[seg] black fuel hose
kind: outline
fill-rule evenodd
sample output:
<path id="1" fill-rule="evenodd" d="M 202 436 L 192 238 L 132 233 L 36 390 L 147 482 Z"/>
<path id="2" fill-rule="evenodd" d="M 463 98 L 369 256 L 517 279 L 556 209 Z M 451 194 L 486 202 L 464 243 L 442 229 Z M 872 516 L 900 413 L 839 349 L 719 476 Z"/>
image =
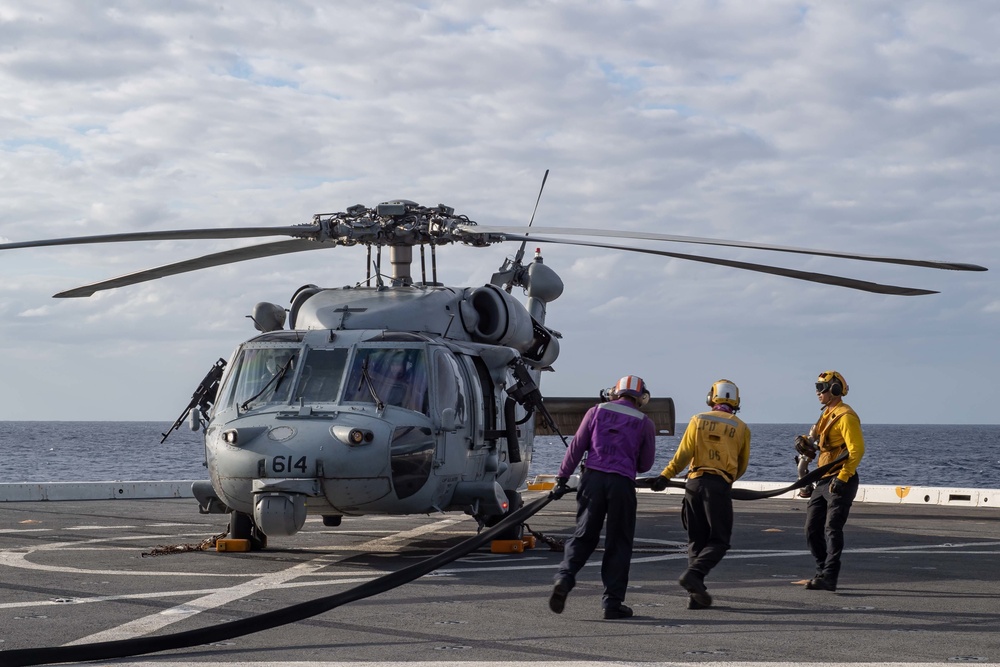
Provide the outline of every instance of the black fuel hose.
<path id="1" fill-rule="evenodd" d="M 808 473 L 789 486 L 777 489 L 756 491 L 748 489 L 734 488 L 731 491 L 732 498 L 738 500 L 755 500 L 773 497 L 804 487 L 817 481 L 834 468 L 848 458 L 848 454 L 844 453 L 837 459 Z M 635 480 L 638 488 L 650 488 L 652 484 L 659 477 L 646 477 Z M 678 488 L 685 488 L 685 481 L 681 480 L 670 479 L 667 483 L 667 487 Z"/>
<path id="2" fill-rule="evenodd" d="M 476 550 L 513 525 L 522 523 L 551 502 L 552 498 L 548 494 L 531 502 L 506 517 L 496 525 L 432 557 L 339 593 L 247 618 L 208 627 L 166 635 L 66 646 L 21 649 L 0 651 L 0 667 L 16 667 L 71 662 L 105 660 L 197 646 L 239 637 L 303 620 L 351 602 L 376 595 L 410 582 Z"/>

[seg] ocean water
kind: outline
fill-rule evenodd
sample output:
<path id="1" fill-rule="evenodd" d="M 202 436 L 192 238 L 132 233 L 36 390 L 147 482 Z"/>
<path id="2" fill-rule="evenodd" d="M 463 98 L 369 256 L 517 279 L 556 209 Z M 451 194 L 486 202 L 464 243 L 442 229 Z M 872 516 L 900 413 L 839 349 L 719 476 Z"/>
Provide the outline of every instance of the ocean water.
<path id="1" fill-rule="evenodd" d="M 165 444 L 160 443 L 161 433 L 170 426 L 163 422 L 48 422 L 0 421 L 0 483 L 20 482 L 207 479 L 201 434 L 191 432 L 185 425 L 171 433 Z M 862 484 L 873 484 L 1000 489 L 1000 425 L 899 425 L 867 424 L 863 426 L 867 450 L 859 471 Z M 744 480 L 790 482 L 796 478 L 793 443 L 794 436 L 809 429 L 802 424 L 750 424 L 752 436 L 750 463 Z M 529 476 L 556 472 L 566 448 L 557 437 L 540 437 L 536 439 Z M 673 455 L 680 436 L 657 438 L 657 460 L 649 474 L 661 471 Z"/>
<path id="2" fill-rule="evenodd" d="M 857 472 L 863 484 L 1000 489 L 1000 425 L 911 425 L 863 424 L 866 452 Z M 794 446 L 795 435 L 806 433 L 812 424 L 750 424 L 752 437 L 749 465 L 742 479 L 747 481 L 794 482 L 797 477 Z M 566 448 L 557 437 L 536 438 L 533 468 L 539 468 L 539 472 L 555 472 Z M 685 423 L 678 423 L 678 436 L 657 438 L 657 456 L 649 475 L 656 474 L 668 464 L 679 444 Z M 550 458 L 553 452 L 558 458 Z"/>

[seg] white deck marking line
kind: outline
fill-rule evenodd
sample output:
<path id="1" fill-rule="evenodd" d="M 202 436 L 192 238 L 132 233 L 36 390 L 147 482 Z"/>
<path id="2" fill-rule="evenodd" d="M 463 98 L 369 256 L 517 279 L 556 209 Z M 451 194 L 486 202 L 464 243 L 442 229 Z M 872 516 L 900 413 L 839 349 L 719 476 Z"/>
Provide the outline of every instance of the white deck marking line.
<path id="1" fill-rule="evenodd" d="M 55 529 L 49 528 L 0 528 L 0 533 L 14 535 L 22 533 L 52 532 Z"/>
<path id="2" fill-rule="evenodd" d="M 450 518 L 428 524 L 406 531 L 391 534 L 387 536 L 370 541 L 352 548 L 353 551 L 360 551 L 383 552 L 393 550 L 395 544 L 418 536 L 437 531 L 460 522 L 466 520 L 466 516 L 459 518 Z"/>
<path id="3" fill-rule="evenodd" d="M 158 591 L 158 592 L 101 596 L 41 600 L 7 603 L 0 603 L 0 610 L 55 606 L 64 606 L 138 599 L 156 599 L 178 597 L 187 597 L 210 594 L 231 588 L 227 586 L 214 588 Z M 299 588 L 323 586 L 358 584 L 366 583 L 380 575 L 375 573 L 370 576 L 360 576 L 350 575 L 340 575 L 348 578 L 317 581 L 292 582 L 284 584 L 284 588 Z M 300 576 L 310 576 L 310 573 L 305 573 Z"/>
<path id="4" fill-rule="evenodd" d="M 233 574 L 225 573 L 183 572 L 150 572 L 119 570 L 93 570 L 74 567 L 45 565 L 31 562 L 27 559 L 32 553 L 53 550 L 113 549 L 121 550 L 127 547 L 105 547 L 95 546 L 111 541 L 135 541 L 142 540 L 150 542 L 160 539 L 177 538 L 177 535 L 147 535 L 145 536 L 117 536 L 109 538 L 97 538 L 75 542 L 57 542 L 32 547 L 26 551 L 14 550 L 0 550 L 0 565 L 43 571 L 61 572 L 85 574 L 104 574 L 130 576 L 161 576 L 166 577 L 179 576 L 202 577 L 228 577 L 232 578 L 262 576 L 254 573 Z"/>
<path id="5" fill-rule="evenodd" d="M 147 527 L 189 527 L 192 525 L 189 523 L 173 522 L 159 522 L 147 524 Z"/>
<path id="6" fill-rule="evenodd" d="M 203 597 L 104 631 L 72 641 L 66 646 L 131 638 L 149 634 L 194 614 L 219 607 L 265 589 L 278 587 L 296 578 L 311 575 L 335 560 L 331 555 L 324 555 L 280 572 L 264 575 L 252 580 L 219 590 Z M 450 518 L 384 537 L 370 542 L 372 550 L 384 549 L 391 544 L 447 527 L 465 519 L 466 518 Z"/>
<path id="7" fill-rule="evenodd" d="M 315 559 L 295 565 L 280 572 L 269 574 L 213 592 L 200 598 L 175 606 L 152 615 L 146 616 L 113 628 L 69 642 L 66 646 L 134 638 L 155 632 L 160 629 L 196 614 L 223 606 L 233 601 L 258 593 L 263 590 L 278 587 L 291 580 L 316 571 L 328 565 L 332 560 L 326 556 L 322 556 Z"/>
<path id="8" fill-rule="evenodd" d="M 156 577 L 173 577 L 180 576 L 189 577 L 244 578 L 257 576 L 251 573 L 240 574 L 193 572 L 163 572 L 96 569 L 87 569 L 69 566 L 62 566 L 46 565 L 32 562 L 27 559 L 31 554 L 40 551 L 64 548 L 68 550 L 77 547 L 80 543 L 53 543 L 24 552 L 5 550 L 0 551 L 0 565 L 17 568 L 34 570 L 80 574 L 137 576 Z"/>
<path id="9" fill-rule="evenodd" d="M 13 609 L 52 606 L 66 606 L 80 604 L 108 602 L 135 599 L 157 599 L 163 597 L 170 597 L 202 595 L 220 590 L 219 588 L 210 588 L 208 589 L 201 589 L 170 591 L 163 591 L 150 593 L 128 594 L 86 597 L 78 597 L 20 602 L 0 603 L 0 609 Z"/>
<path id="10" fill-rule="evenodd" d="M 978 543 L 953 543 L 926 545 L 845 549 L 845 553 L 850 554 L 866 553 L 921 554 L 949 553 L 955 555 L 979 555 L 1000 553 L 1000 549 L 981 551 L 985 547 L 1000 547 L 1000 542 L 980 542 Z M 808 549 L 802 549 L 752 550 L 742 551 L 735 549 L 726 553 L 726 560 L 809 556 Z M 478 566 L 442 568 L 436 571 L 440 574 L 458 574 L 485 571 L 510 571 L 540 569 L 554 569 L 555 565 L 551 563 L 544 564 L 516 564 L 480 567 Z M 687 560 L 687 553 L 670 553 L 632 558 L 632 565 L 643 563 L 652 563 L 673 560 Z M 601 559 L 592 560 L 584 567 L 601 567 Z M 470 563 L 465 558 L 457 563 Z"/>

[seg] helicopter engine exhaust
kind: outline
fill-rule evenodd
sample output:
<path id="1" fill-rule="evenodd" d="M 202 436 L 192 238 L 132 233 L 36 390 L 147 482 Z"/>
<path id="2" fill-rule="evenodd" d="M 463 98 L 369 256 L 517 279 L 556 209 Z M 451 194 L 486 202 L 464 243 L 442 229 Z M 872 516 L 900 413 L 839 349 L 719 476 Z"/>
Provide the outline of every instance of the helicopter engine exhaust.
<path id="1" fill-rule="evenodd" d="M 466 331 L 478 342 L 509 346 L 519 350 L 527 349 L 533 339 L 533 326 L 530 315 L 516 299 L 495 285 L 489 284 L 472 290 L 467 300 L 463 302 L 460 311 L 463 325 Z"/>

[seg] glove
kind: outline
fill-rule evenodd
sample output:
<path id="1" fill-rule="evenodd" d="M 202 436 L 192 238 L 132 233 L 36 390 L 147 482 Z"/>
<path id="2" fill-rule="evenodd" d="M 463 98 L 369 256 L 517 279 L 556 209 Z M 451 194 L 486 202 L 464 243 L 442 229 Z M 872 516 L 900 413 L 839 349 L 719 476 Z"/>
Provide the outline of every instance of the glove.
<path id="1" fill-rule="evenodd" d="M 795 438 L 795 449 L 801 456 L 805 457 L 807 461 L 811 461 L 817 455 L 817 446 L 806 436 L 800 435 Z"/>
<path id="2" fill-rule="evenodd" d="M 549 495 L 552 500 L 558 500 L 571 490 L 568 484 L 568 478 L 562 477 L 557 477 L 555 487 L 551 490 Z"/>
<path id="3" fill-rule="evenodd" d="M 657 492 L 664 491 L 668 486 L 669 478 L 661 475 L 654 479 L 650 485 L 651 490 Z"/>
<path id="4" fill-rule="evenodd" d="M 829 488 L 831 492 L 836 495 L 839 495 L 846 489 L 847 483 L 843 481 L 838 477 L 834 477 L 830 483 L 830 487 Z"/>

